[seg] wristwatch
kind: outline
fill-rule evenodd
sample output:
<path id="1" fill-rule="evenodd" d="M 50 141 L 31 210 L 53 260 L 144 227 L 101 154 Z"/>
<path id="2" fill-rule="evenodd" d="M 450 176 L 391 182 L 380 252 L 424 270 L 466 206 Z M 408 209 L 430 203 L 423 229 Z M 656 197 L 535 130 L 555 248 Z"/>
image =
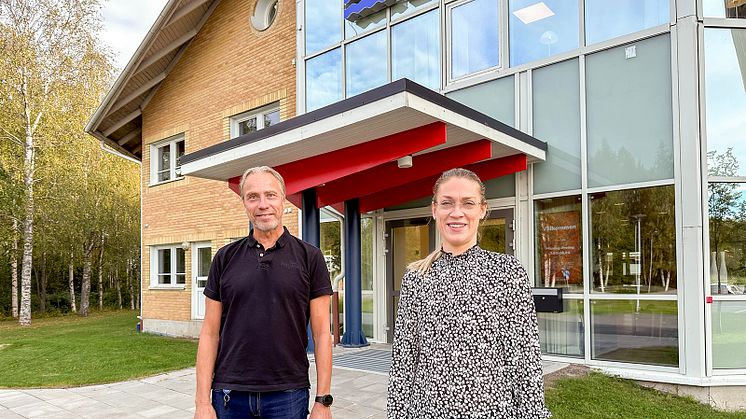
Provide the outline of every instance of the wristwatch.
<path id="1" fill-rule="evenodd" d="M 319 403 L 326 407 L 330 407 L 333 403 L 333 399 L 332 395 L 328 394 L 325 395 L 315 396 L 315 402 Z"/>

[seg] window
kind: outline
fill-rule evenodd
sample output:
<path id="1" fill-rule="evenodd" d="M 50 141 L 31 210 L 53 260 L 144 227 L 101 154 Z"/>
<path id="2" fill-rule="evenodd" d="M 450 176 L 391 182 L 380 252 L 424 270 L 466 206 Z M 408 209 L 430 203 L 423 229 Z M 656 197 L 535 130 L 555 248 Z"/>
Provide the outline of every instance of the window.
<path id="1" fill-rule="evenodd" d="M 397 80 L 403 78 L 408 78 L 413 81 L 434 90 L 439 90 L 441 82 L 440 77 L 440 20 L 439 8 L 423 14 L 398 24 L 392 27 L 392 79 Z"/>
<path id="2" fill-rule="evenodd" d="M 185 142 L 183 133 L 158 143 L 151 145 L 151 185 L 182 178 L 180 174 L 180 169 L 181 165 L 180 160 L 185 152 Z"/>
<path id="3" fill-rule="evenodd" d="M 449 9 L 450 29 L 450 73 L 451 79 L 455 79 L 494 67 L 499 64 L 499 8 L 496 0 L 472 0 L 453 7 Z"/>
<path id="4" fill-rule="evenodd" d="M 545 162 L 534 163 L 533 168 L 534 193 L 545 193 L 577 189 L 581 188 L 580 129 L 580 85 L 578 59 L 572 59 L 532 71 L 533 136 L 549 143 Z"/>
<path id="5" fill-rule="evenodd" d="M 742 19 L 746 18 L 746 2 L 740 1 L 709 0 L 708 0 L 703 0 L 703 15 L 706 17 L 733 18 Z"/>
<path id="6" fill-rule="evenodd" d="M 577 1 L 559 0 L 546 0 L 537 2 L 536 0 L 510 0 L 509 7 L 510 65 L 515 66 L 577 48 L 579 41 L 579 5 Z"/>
<path id="7" fill-rule="evenodd" d="M 386 31 L 380 31 L 355 41 L 347 45 L 346 50 L 346 96 L 350 97 L 382 85 L 386 83 L 388 79 L 387 68 L 387 44 Z"/>
<path id="8" fill-rule="evenodd" d="M 276 18 L 278 10 L 278 0 L 258 0 L 255 6 L 254 12 L 250 19 L 253 27 L 259 31 L 263 31 L 269 28 Z"/>
<path id="9" fill-rule="evenodd" d="M 341 28 L 342 2 L 339 0 L 307 0 L 305 10 L 305 49 L 307 54 L 313 53 L 335 44 L 339 42 L 341 38 Z"/>
<path id="10" fill-rule="evenodd" d="M 676 236 L 673 185 L 646 188 L 595 193 L 590 196 L 592 280 L 592 292 L 620 294 L 654 294 L 675 295 L 677 287 Z"/>
<path id="11" fill-rule="evenodd" d="M 371 31 L 374 29 L 384 26 L 387 20 L 387 13 L 386 8 L 375 13 L 356 20 L 351 20 L 345 19 L 345 38 L 348 39 L 356 36 L 367 31 Z"/>
<path id="12" fill-rule="evenodd" d="M 712 351 L 713 367 L 717 369 L 723 369 L 746 368 L 746 353 L 743 349 L 746 345 L 746 301 L 714 301 L 712 305 Z"/>
<path id="13" fill-rule="evenodd" d="M 455 91 L 447 93 L 447 97 L 454 99 L 505 124 L 515 127 L 515 76 L 508 76 L 502 78 Z"/>
<path id="14" fill-rule="evenodd" d="M 746 226 L 746 164 L 746 125 L 743 115 L 746 110 L 746 77 L 744 72 L 746 57 L 743 46 L 746 40 L 746 29 L 706 28 L 704 34 L 706 113 L 707 170 L 708 180 L 709 251 L 705 258 L 709 271 L 709 286 L 705 293 L 712 295 L 714 302 L 710 305 L 712 338 L 712 364 L 715 369 L 746 369 L 746 357 L 742 349 L 746 343 L 746 250 L 744 238 Z M 719 17 L 745 17 L 744 4 L 725 10 Z M 717 6 L 717 2 L 705 2 L 705 15 L 708 16 L 708 7 Z M 718 3 L 722 12 L 724 5 L 722 1 Z"/>
<path id="15" fill-rule="evenodd" d="M 670 19 L 670 0 L 615 0 L 612 7 L 607 0 L 585 0 L 585 16 L 586 44 L 588 45 L 649 28 L 668 23 Z"/>
<path id="16" fill-rule="evenodd" d="M 584 357 L 584 333 L 585 329 L 584 320 L 584 301 L 581 299 L 575 299 L 563 298 L 563 312 L 557 313 L 537 313 L 540 346 L 543 354 L 577 357 Z"/>
<path id="17" fill-rule="evenodd" d="M 306 64 L 306 110 L 311 111 L 330 104 L 342 99 L 342 73 L 341 50 L 338 48 L 308 60 Z"/>
<path id="18" fill-rule="evenodd" d="M 230 129 L 230 136 L 233 138 L 253 132 L 276 124 L 280 122 L 280 110 L 278 104 L 274 104 L 258 109 L 252 110 L 235 116 L 231 118 Z"/>
<path id="19" fill-rule="evenodd" d="M 679 366 L 678 337 L 678 310 L 676 301 L 616 300 L 591 300 L 592 359 L 669 366 Z"/>
<path id="20" fill-rule="evenodd" d="M 553 198 L 537 200 L 535 204 L 536 258 L 535 276 L 536 280 L 536 287 L 564 287 L 566 293 L 583 293 L 582 227 L 581 204 L 580 195 L 571 197 Z"/>
<path id="21" fill-rule="evenodd" d="M 151 253 L 151 287 L 180 287 L 184 285 L 186 281 L 185 265 L 185 250 L 180 246 L 163 246 L 153 247 Z"/>
<path id="22" fill-rule="evenodd" d="M 673 124 L 671 66 L 671 47 L 669 34 L 665 34 L 589 55 L 586 60 L 586 80 L 588 172 L 588 186 L 592 187 L 668 179 L 673 178 Z"/>
<path id="23" fill-rule="evenodd" d="M 707 148 L 711 156 L 708 162 L 711 176 L 727 177 L 746 176 L 746 108 L 746 35 L 746 29 L 731 29 L 707 28 L 704 34 Z M 721 159 L 719 164 L 713 157 L 718 156 L 727 156 L 735 164 L 729 164 Z"/>
<path id="24" fill-rule="evenodd" d="M 410 0 L 406 1 L 400 1 L 395 4 L 391 7 L 391 19 L 395 20 L 401 17 L 403 17 L 424 9 L 434 4 L 438 4 L 438 0 Z"/>

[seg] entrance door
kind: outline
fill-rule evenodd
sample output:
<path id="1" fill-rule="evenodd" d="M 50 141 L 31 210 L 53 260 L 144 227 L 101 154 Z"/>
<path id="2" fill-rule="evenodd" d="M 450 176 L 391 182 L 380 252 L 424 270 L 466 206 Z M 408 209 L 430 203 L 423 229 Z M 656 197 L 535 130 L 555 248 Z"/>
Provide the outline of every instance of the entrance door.
<path id="1" fill-rule="evenodd" d="M 484 249 L 496 252 L 509 254 L 513 255 L 515 251 L 514 232 L 514 217 L 512 208 L 506 209 L 497 209 L 489 211 L 489 217 L 483 221 L 479 229 L 480 235 L 479 245 Z"/>
<path id="2" fill-rule="evenodd" d="M 387 341 L 392 343 L 395 322 L 398 306 L 402 278 L 409 263 L 423 258 L 435 249 L 435 229 L 429 217 L 420 217 L 401 220 L 389 221 L 385 223 L 386 257 L 386 268 L 387 307 Z"/>
<path id="3" fill-rule="evenodd" d="M 193 295 L 192 302 L 192 314 L 194 319 L 204 319 L 205 311 L 205 302 L 204 289 L 206 285 L 212 258 L 212 250 L 210 242 L 204 243 L 194 243 L 192 250 L 192 275 L 193 273 L 192 290 Z"/>

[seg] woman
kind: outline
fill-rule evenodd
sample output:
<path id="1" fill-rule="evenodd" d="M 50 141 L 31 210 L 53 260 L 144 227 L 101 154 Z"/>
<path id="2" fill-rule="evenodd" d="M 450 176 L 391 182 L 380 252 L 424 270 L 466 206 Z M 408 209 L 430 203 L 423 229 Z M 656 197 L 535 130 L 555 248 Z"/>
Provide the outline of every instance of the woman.
<path id="1" fill-rule="evenodd" d="M 396 324 L 388 393 L 388 418 L 547 418 L 551 416 L 544 403 L 542 368 L 536 316 L 526 272 L 514 257 L 481 249 L 477 244 L 478 226 L 487 213 L 484 185 L 474 172 L 463 169 L 452 169 L 443 173 L 434 186 L 432 213 L 441 237 L 442 247 L 421 260 L 411 264 L 403 278 Z"/>

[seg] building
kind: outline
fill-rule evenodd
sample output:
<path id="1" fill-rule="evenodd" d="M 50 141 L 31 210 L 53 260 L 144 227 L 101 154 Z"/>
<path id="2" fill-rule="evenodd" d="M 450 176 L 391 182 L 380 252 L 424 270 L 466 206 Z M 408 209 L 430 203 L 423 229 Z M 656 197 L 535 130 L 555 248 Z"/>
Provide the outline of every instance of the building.
<path id="1" fill-rule="evenodd" d="M 282 167 L 294 185 L 292 200 L 302 210 L 303 234 L 315 238 L 344 274 L 347 331 L 354 342 L 391 340 L 399 283 L 404 266 L 439 244 L 429 217 L 429 198 L 422 188 L 441 151 L 468 159 L 460 164 L 481 164 L 478 150 L 455 153 L 453 147 L 477 147 L 483 138 L 491 149 L 487 186 L 491 216 L 483 228 L 482 246 L 514 254 L 526 265 L 535 288 L 562 289 L 563 311 L 538 313 L 544 357 L 597 366 L 624 377 L 657 383 L 726 409 L 746 405 L 746 354 L 746 259 L 741 231 L 746 219 L 742 193 L 746 177 L 740 163 L 746 155 L 746 1 L 738 0 L 625 0 L 610 5 L 602 0 L 350 0 L 257 1 L 190 2 L 206 24 L 188 28 L 195 36 L 173 68 L 151 86 L 155 92 L 141 107 L 141 133 L 130 138 L 118 120 L 135 114 L 124 105 L 116 117 L 96 113 L 88 131 L 143 162 L 143 261 L 145 330 L 168 332 L 175 321 L 192 322 L 187 310 L 168 312 L 196 293 L 187 261 L 180 292 L 156 290 L 150 271 L 161 248 L 177 255 L 182 241 L 190 245 L 205 240 L 213 250 L 246 230 L 240 214 L 231 204 L 228 188 L 243 167 L 260 162 Z M 147 185 L 157 170 L 149 156 L 174 134 L 187 137 L 182 180 L 168 185 Z M 256 99 L 279 92 L 282 123 L 225 142 L 238 115 L 278 101 Z M 232 41 L 248 34 L 272 53 L 229 65 Z M 247 27 L 252 10 L 271 10 L 275 21 L 263 33 Z M 407 152 L 403 138 L 434 139 L 445 128 L 445 139 Z M 133 84 L 130 91 L 112 92 L 101 107 L 107 109 L 140 91 Z M 237 79 L 243 65 L 269 77 L 260 81 Z M 189 223 L 167 217 L 180 198 L 189 206 L 180 213 Z M 369 166 L 351 168 L 360 155 Z M 155 54 L 138 51 L 135 62 Z M 277 81 L 276 90 L 258 88 Z M 144 143 L 142 152 L 126 145 Z M 219 59 L 205 58 L 227 49 Z M 122 78 L 134 77 L 129 66 Z M 211 205 L 194 208 L 206 198 Z M 165 34 L 160 19 L 155 28 Z"/>

